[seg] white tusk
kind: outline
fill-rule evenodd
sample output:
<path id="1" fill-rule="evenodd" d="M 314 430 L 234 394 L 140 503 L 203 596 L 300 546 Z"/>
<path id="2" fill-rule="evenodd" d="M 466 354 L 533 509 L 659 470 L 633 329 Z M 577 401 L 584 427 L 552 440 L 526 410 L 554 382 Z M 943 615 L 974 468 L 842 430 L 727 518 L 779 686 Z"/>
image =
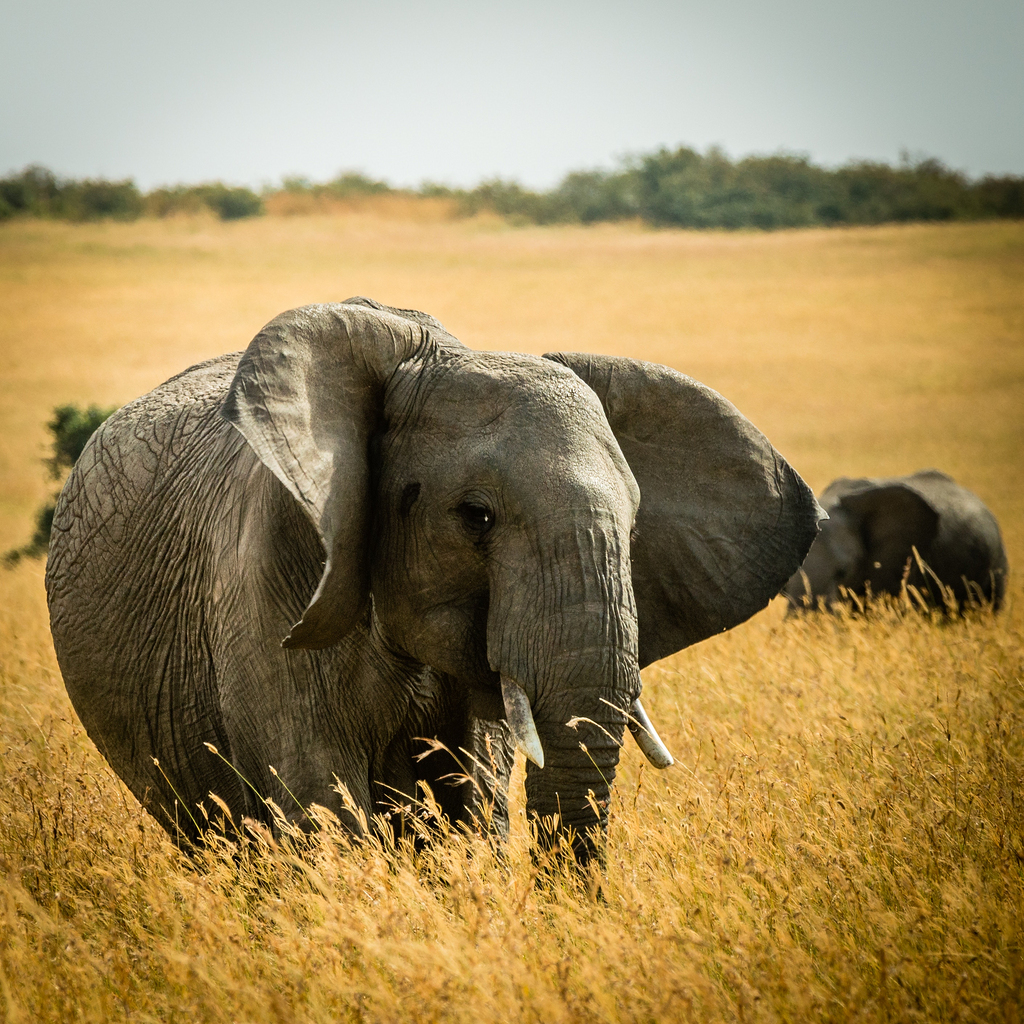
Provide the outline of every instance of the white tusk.
<path id="1" fill-rule="evenodd" d="M 674 764 L 674 759 L 658 735 L 638 697 L 631 705 L 628 721 L 629 728 L 641 750 L 652 765 L 660 769 L 664 769 Z"/>
<path id="2" fill-rule="evenodd" d="M 526 757 L 540 768 L 544 768 L 544 753 L 532 714 L 528 697 L 521 686 L 514 680 L 501 674 L 502 695 L 507 719 L 513 734 L 516 745 Z"/>

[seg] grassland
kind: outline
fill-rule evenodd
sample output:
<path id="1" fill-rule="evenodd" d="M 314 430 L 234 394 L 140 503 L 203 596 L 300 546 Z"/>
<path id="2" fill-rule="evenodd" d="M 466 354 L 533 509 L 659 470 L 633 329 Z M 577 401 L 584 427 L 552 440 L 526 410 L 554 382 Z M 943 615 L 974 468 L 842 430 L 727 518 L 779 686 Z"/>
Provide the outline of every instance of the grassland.
<path id="1" fill-rule="evenodd" d="M 1005 613 L 946 624 L 885 609 L 864 620 L 787 621 L 777 604 L 739 628 L 646 671 L 645 699 L 678 765 L 654 774 L 629 744 L 616 786 L 601 900 L 566 877 L 536 885 L 520 789 L 513 786 L 513 834 L 503 857 L 476 840 L 453 840 L 419 857 L 341 845 L 328 828 L 303 851 L 256 837 L 242 847 L 214 846 L 202 871 L 186 862 L 113 776 L 80 728 L 62 689 L 47 631 L 41 564 L 28 562 L 0 576 L 0 1021 L 590 1021 L 1019 1020 L 1024 999 L 1024 297 L 1024 224 L 1005 223 L 748 234 L 653 232 L 633 226 L 510 229 L 496 220 L 458 221 L 381 207 L 341 216 L 299 216 L 228 223 L 197 219 L 76 226 L 26 221 L 0 225 L 0 548 L 23 544 L 44 494 L 44 423 L 55 404 L 121 404 L 194 361 L 243 346 L 265 321 L 285 307 L 361 294 L 430 311 L 471 347 L 539 352 L 560 349 L 623 353 L 668 363 L 718 388 L 756 422 L 817 490 L 839 473 L 885 475 L 937 465 L 979 493 L 1002 521 L 1013 573 Z"/>

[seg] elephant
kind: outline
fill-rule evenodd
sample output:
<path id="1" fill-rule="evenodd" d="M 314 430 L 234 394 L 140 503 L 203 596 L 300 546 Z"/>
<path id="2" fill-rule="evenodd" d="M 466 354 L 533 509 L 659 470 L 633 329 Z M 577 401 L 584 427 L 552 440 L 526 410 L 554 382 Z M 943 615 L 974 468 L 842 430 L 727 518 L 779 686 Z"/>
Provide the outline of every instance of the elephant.
<path id="1" fill-rule="evenodd" d="M 997 520 L 977 496 L 937 469 L 925 469 L 906 476 L 882 479 L 840 478 L 830 483 L 817 499 L 828 514 L 800 569 L 783 588 L 792 610 L 833 606 L 845 592 L 862 597 L 867 593 L 899 595 L 904 585 L 915 588 L 925 606 L 961 611 L 968 605 L 986 603 L 998 611 L 1004 597 L 1008 564 Z"/>
<path id="2" fill-rule="evenodd" d="M 185 845 L 203 841 L 199 806 L 214 793 L 232 821 L 286 822 L 314 829 L 317 807 L 329 809 L 355 834 L 398 827 L 399 811 L 429 790 L 455 827 L 508 834 L 507 788 L 516 747 L 526 756 L 526 811 L 551 846 L 585 866 L 606 848 L 609 796 L 627 723 L 645 754 L 661 768 L 672 761 L 640 703 L 642 667 L 748 618 L 777 594 L 810 547 L 821 513 L 810 489 L 761 433 L 720 395 L 673 369 L 625 357 L 564 353 L 539 356 L 471 350 L 428 314 L 357 298 L 283 312 L 258 333 L 246 350 L 195 365 L 118 411 L 93 436 L 62 491 L 55 513 L 46 576 L 52 635 L 67 691 L 87 733 L 133 794 Z"/>

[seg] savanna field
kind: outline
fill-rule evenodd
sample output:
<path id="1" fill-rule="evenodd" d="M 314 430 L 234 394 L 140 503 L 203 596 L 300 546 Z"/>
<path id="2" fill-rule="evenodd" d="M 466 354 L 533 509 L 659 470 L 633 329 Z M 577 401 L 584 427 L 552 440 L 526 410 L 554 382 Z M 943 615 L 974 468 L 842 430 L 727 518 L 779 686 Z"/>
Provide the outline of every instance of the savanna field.
<path id="1" fill-rule="evenodd" d="M 864 617 L 786 618 L 780 600 L 745 625 L 646 669 L 644 700 L 677 764 L 658 774 L 628 741 L 614 789 L 606 869 L 598 879 L 537 870 L 523 810 L 521 764 L 512 780 L 512 838 L 500 852 L 479 838 L 454 836 L 421 852 L 347 843 L 328 820 L 313 837 L 215 839 L 198 861 L 182 855 L 115 777 L 79 725 L 64 691 L 49 638 L 40 560 L 0 572 L 0 1021 L 539 1021 L 1020 1021 L 1024 994 L 1024 222 L 745 233 L 659 231 L 628 225 L 511 228 L 497 219 L 448 220 L 444 203 L 398 200 L 346 211 L 221 222 L 205 217 L 78 225 L 27 220 L 0 224 L 0 550 L 24 545 L 51 486 L 43 468 L 51 409 L 64 403 L 121 405 L 198 360 L 242 348 L 269 318 L 289 307 L 363 294 L 392 305 L 428 310 L 471 348 L 625 354 L 672 365 L 719 390 L 760 427 L 817 492 L 837 475 L 889 476 L 937 466 L 980 495 L 1000 520 L 1012 570 L 1005 610 L 950 622 L 910 614 L 899 602 Z"/>

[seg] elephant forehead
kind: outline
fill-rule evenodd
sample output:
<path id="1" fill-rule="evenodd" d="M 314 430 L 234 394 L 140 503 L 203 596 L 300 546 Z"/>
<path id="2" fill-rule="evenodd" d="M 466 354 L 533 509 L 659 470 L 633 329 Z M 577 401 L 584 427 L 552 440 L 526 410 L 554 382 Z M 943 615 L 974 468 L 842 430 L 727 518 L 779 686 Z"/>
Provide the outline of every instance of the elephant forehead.
<path id="1" fill-rule="evenodd" d="M 436 376 L 424 392 L 422 413 L 427 423 L 440 427 L 450 425 L 460 430 L 490 428 L 517 432 L 540 441 L 570 434 L 611 436 L 611 431 L 599 401 L 593 391 L 571 371 L 541 358 L 521 354 L 471 352 L 446 367 L 444 372 Z"/>
<path id="2" fill-rule="evenodd" d="M 391 410 L 388 450 L 406 470 L 417 464 L 425 472 L 430 465 L 439 476 L 473 477 L 477 473 L 496 481 L 531 480 L 537 489 L 592 500 L 639 503 L 639 491 L 596 395 L 574 372 L 548 360 L 517 354 L 468 352 L 437 366 L 425 368 L 418 379 L 406 381 L 405 397 L 396 389 L 391 399 L 398 405 L 409 402 L 399 416 L 397 407 Z"/>

